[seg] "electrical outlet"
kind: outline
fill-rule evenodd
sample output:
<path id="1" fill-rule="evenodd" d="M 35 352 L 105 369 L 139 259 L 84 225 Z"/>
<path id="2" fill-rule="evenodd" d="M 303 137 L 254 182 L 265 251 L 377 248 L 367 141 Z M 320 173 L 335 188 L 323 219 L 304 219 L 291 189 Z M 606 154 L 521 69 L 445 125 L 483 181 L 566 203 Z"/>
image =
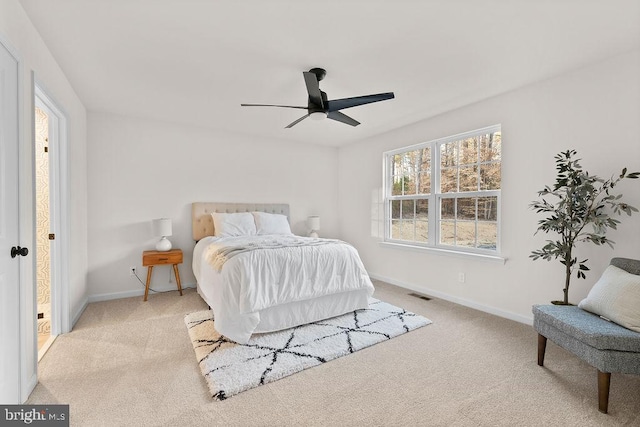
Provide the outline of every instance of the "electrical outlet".
<path id="1" fill-rule="evenodd" d="M 458 277 L 458 282 L 461 283 L 465 283 L 465 273 L 461 272 L 459 272 Z"/>
<path id="2" fill-rule="evenodd" d="M 135 266 L 131 266 L 130 269 L 130 276 L 135 276 L 136 274 L 136 268 Z"/>

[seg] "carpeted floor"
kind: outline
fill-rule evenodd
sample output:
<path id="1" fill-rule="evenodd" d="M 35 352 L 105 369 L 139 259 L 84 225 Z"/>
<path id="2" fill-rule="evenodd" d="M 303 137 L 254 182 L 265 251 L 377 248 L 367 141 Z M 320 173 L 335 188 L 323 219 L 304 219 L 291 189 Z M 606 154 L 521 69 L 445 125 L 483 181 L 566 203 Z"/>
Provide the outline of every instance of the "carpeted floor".
<path id="1" fill-rule="evenodd" d="M 375 297 L 431 319 L 432 325 L 245 392 L 223 401 L 213 401 L 198 367 L 183 319 L 185 314 L 207 308 L 194 290 L 187 290 L 182 298 L 176 293 L 151 295 L 148 302 L 134 298 L 90 304 L 71 333 L 59 336 L 39 365 L 39 383 L 27 403 L 70 403 L 71 425 L 86 426 L 236 426 L 327 425 L 514 426 L 640 426 L 640 376 L 613 374 L 608 416 L 597 412 L 596 370 L 549 342 L 544 369 L 536 365 L 536 334 L 531 327 L 437 299 L 426 301 L 409 296 L 408 291 L 376 281 Z"/>

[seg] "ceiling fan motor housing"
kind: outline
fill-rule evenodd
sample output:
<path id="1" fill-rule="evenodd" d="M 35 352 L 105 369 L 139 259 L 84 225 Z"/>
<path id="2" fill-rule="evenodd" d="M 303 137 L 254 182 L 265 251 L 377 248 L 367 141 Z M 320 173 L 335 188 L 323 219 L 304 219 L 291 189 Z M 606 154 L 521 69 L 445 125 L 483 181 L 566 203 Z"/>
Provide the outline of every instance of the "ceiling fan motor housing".
<path id="1" fill-rule="evenodd" d="M 324 91 L 320 91 L 321 96 L 322 100 L 323 106 L 317 104 L 312 101 L 311 97 L 308 98 L 308 107 L 309 113 L 315 112 L 317 111 L 322 112 L 326 112 L 328 107 L 328 100 L 327 95 Z"/>

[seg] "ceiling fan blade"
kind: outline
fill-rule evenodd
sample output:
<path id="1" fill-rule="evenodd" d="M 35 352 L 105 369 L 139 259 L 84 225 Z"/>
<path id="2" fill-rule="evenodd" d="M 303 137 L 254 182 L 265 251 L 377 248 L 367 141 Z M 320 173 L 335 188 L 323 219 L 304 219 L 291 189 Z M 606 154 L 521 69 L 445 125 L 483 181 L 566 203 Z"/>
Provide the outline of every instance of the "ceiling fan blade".
<path id="1" fill-rule="evenodd" d="M 324 109 L 321 92 L 319 88 L 319 83 L 316 74 L 309 72 L 303 72 L 305 82 L 309 96 L 311 102 Z"/>
<path id="2" fill-rule="evenodd" d="M 297 124 L 308 117 L 310 115 L 308 114 L 304 116 L 303 116 L 300 118 L 291 123 L 287 126 L 284 128 L 290 128 Z"/>
<path id="3" fill-rule="evenodd" d="M 327 118 L 334 120 L 353 126 L 357 126 L 361 123 L 352 118 L 340 112 L 336 111 L 332 111 L 327 114 Z"/>
<path id="4" fill-rule="evenodd" d="M 371 103 L 382 101 L 395 98 L 393 92 L 388 93 L 384 93 L 354 97 L 327 101 L 327 111 L 331 112 L 353 107 L 366 104 Z"/>
<path id="5" fill-rule="evenodd" d="M 241 106 L 252 106 L 271 107 L 291 108 L 298 109 L 302 109 L 307 110 L 308 108 L 309 107 L 293 106 L 282 105 L 264 104 L 241 104 Z"/>

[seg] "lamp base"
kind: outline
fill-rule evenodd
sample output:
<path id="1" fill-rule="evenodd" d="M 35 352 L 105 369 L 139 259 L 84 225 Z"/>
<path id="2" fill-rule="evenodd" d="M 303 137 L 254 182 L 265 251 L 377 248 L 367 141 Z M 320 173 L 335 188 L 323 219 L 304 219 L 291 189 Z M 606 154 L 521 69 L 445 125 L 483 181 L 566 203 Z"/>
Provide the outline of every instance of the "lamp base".
<path id="1" fill-rule="evenodd" d="M 156 247 L 155 245 L 157 251 L 167 251 L 171 250 L 172 246 L 171 242 L 165 237 L 164 236 L 156 243 Z"/>
<path id="2" fill-rule="evenodd" d="M 309 233 L 309 237 L 316 238 L 318 238 L 319 237 L 317 232 L 314 230 L 313 230 Z"/>

